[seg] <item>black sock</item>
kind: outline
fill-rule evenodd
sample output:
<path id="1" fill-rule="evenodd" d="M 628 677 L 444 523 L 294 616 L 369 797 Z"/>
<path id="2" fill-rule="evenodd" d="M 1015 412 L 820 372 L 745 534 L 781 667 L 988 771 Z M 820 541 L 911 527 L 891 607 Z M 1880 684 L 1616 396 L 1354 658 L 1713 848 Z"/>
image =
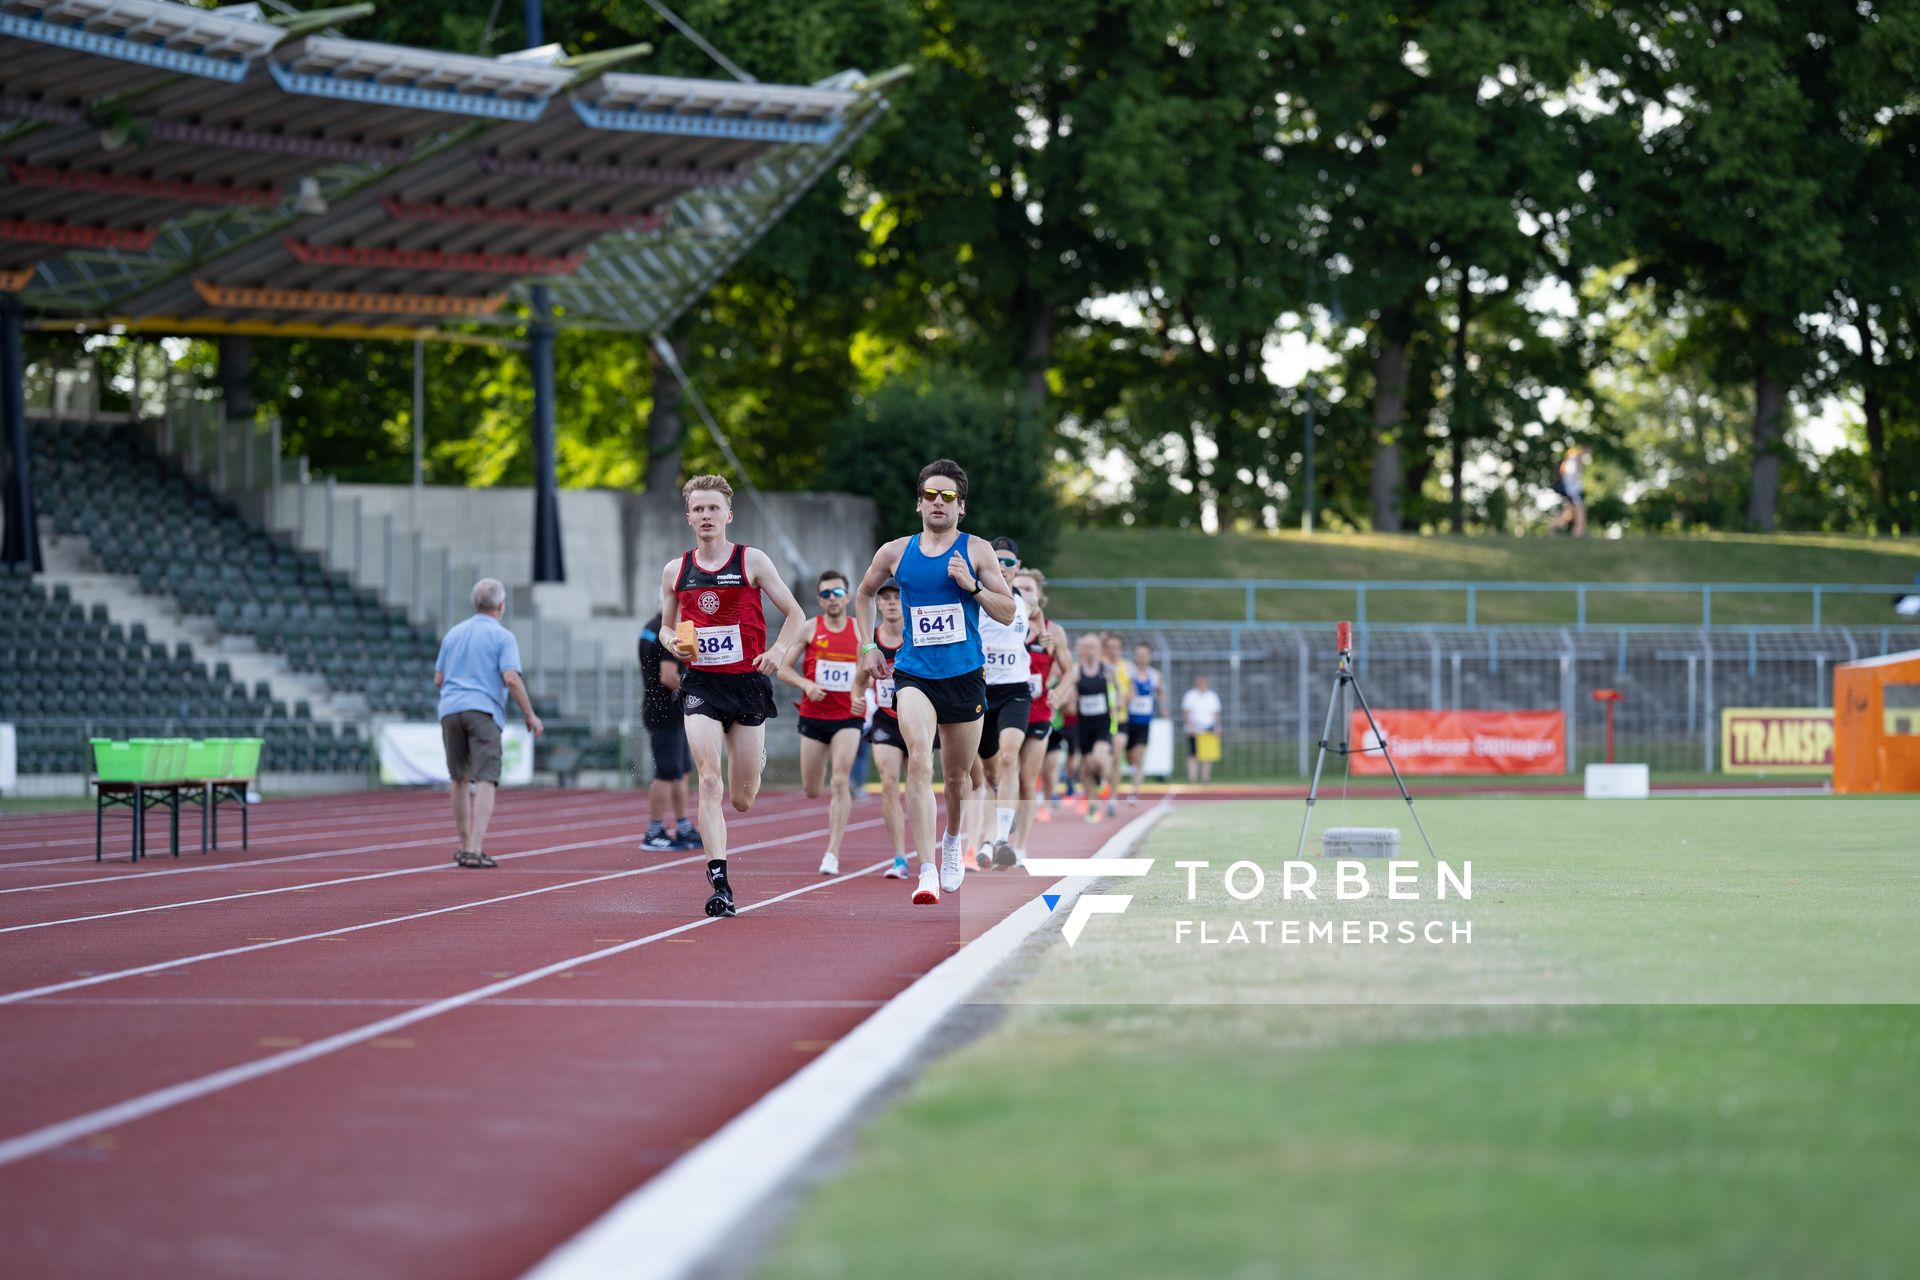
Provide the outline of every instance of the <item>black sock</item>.
<path id="1" fill-rule="evenodd" d="M 710 859 L 707 865 L 707 874 L 711 886 L 717 889 L 725 887 L 727 883 L 727 862 L 723 859 Z"/>

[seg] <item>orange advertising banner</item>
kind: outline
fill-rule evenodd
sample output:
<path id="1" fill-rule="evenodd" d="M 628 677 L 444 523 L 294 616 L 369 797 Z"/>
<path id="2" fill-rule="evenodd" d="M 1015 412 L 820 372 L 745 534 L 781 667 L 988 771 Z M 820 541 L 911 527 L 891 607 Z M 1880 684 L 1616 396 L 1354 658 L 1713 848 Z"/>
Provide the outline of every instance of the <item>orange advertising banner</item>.
<path id="1" fill-rule="evenodd" d="M 1566 770 L 1564 713 L 1558 711 L 1376 710 L 1375 715 L 1402 774 L 1420 775 L 1521 774 L 1563 774 Z M 1354 775 L 1388 775 L 1391 769 L 1379 750 L 1368 750 L 1351 757 Z M 1378 746 L 1362 712 L 1353 713 L 1352 744 L 1357 748 Z"/>

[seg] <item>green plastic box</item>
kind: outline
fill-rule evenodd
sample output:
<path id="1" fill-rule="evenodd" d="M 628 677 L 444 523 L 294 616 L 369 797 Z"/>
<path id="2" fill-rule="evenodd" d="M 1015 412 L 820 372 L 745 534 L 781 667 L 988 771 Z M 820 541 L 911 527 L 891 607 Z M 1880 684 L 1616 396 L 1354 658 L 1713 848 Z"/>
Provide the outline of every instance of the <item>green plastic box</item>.
<path id="1" fill-rule="evenodd" d="M 264 739 L 258 738 L 233 739 L 234 750 L 229 766 L 229 776 L 235 779 L 253 780 L 257 777 Z"/>
<path id="2" fill-rule="evenodd" d="M 134 742 L 91 739 L 94 754 L 95 770 L 100 782 L 143 782 L 146 751 Z"/>
<path id="3" fill-rule="evenodd" d="M 234 749 L 230 740 L 210 739 L 189 742 L 183 776 L 191 780 L 223 779 L 229 776 L 230 764 Z"/>

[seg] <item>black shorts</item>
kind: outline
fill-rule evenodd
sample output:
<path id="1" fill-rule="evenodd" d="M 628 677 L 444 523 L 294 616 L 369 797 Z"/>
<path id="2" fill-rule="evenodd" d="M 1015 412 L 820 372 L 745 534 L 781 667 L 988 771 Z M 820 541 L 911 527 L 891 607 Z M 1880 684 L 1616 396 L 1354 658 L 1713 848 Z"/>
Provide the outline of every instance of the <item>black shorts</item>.
<path id="1" fill-rule="evenodd" d="M 839 732 L 850 729 L 857 732 L 863 727 L 861 718 L 825 719 L 802 716 L 798 718 L 798 731 L 801 736 L 819 742 L 829 744 Z"/>
<path id="2" fill-rule="evenodd" d="M 998 754 L 1000 733 L 1008 729 L 1019 729 L 1023 731 L 1031 711 L 1031 694 L 1029 685 L 1022 682 L 987 685 L 985 718 L 978 753 L 981 759 L 992 759 Z"/>
<path id="3" fill-rule="evenodd" d="M 904 752 L 908 749 L 898 721 L 894 716 L 876 713 L 866 732 L 866 740 L 873 746 L 888 746 Z"/>
<path id="4" fill-rule="evenodd" d="M 1048 754 L 1065 750 L 1067 746 L 1067 736 L 1064 726 L 1052 726 L 1048 741 L 1047 750 Z"/>
<path id="5" fill-rule="evenodd" d="M 1025 733 L 1028 740 L 1040 740 L 1050 738 L 1054 731 L 1054 727 L 1050 720 L 1034 722 L 1030 721 L 1026 727 Z"/>
<path id="6" fill-rule="evenodd" d="M 669 727 L 661 728 L 648 727 L 647 733 L 654 766 L 654 776 L 656 780 L 671 782 L 685 777 L 690 770 L 690 752 L 683 721 L 675 719 Z"/>
<path id="7" fill-rule="evenodd" d="M 1151 722 L 1139 722 L 1129 721 L 1122 725 L 1128 751 L 1146 746 L 1149 740 L 1151 726 Z"/>
<path id="8" fill-rule="evenodd" d="M 1110 742 L 1111 736 L 1108 723 L 1104 718 L 1092 720 L 1082 719 L 1068 731 L 1069 750 L 1073 755 L 1089 755 L 1098 745 Z"/>
<path id="9" fill-rule="evenodd" d="M 899 705 L 898 691 L 909 688 L 917 689 L 932 702 L 938 724 L 965 723 L 980 719 L 985 712 L 986 692 L 982 671 L 977 670 L 946 678 L 924 678 L 895 668 L 895 706 Z"/>
<path id="10" fill-rule="evenodd" d="M 683 706 L 686 716 L 698 715 L 719 721 L 725 729 L 737 726 L 756 727 L 778 716 L 769 677 L 756 672 L 738 673 L 720 673 L 704 672 L 695 668 L 688 670 L 682 679 Z"/>

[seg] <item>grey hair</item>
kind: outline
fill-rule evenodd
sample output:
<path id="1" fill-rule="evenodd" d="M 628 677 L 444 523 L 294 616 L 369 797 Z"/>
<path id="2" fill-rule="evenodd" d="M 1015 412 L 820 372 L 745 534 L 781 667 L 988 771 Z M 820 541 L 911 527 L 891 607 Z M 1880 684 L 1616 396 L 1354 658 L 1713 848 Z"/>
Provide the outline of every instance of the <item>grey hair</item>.
<path id="1" fill-rule="evenodd" d="M 506 597 L 506 590 L 500 581 L 490 578 L 483 578 L 474 585 L 471 595 L 473 606 L 476 611 L 491 611 L 503 607 Z"/>

